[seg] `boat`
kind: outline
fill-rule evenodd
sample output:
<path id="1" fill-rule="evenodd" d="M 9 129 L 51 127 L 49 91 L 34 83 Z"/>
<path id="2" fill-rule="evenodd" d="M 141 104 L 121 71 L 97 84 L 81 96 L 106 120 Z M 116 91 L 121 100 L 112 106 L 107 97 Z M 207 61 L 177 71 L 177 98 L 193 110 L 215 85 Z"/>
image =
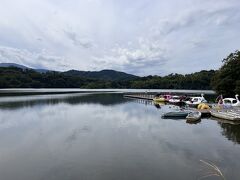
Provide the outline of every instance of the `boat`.
<path id="1" fill-rule="evenodd" d="M 233 121 L 240 121 L 240 113 L 236 111 L 232 110 L 212 110 L 214 109 L 210 110 L 211 115 L 214 117 L 216 117 L 222 119 Z"/>
<path id="2" fill-rule="evenodd" d="M 197 107 L 197 109 L 202 110 L 209 110 L 210 108 L 210 106 L 208 104 L 204 103 L 200 103 Z"/>
<path id="3" fill-rule="evenodd" d="M 164 99 L 165 97 L 165 102 L 169 102 L 169 101 L 172 97 L 172 95 L 168 94 L 167 95 L 163 95 Z"/>
<path id="4" fill-rule="evenodd" d="M 153 99 L 153 101 L 158 102 L 168 102 L 170 98 L 171 100 L 172 96 L 170 95 L 158 95 L 160 96 L 155 96 Z"/>
<path id="5" fill-rule="evenodd" d="M 190 112 L 187 116 L 186 118 L 188 122 L 195 122 L 200 120 L 201 118 L 201 114 L 202 116 L 201 112 L 197 111 L 192 111 L 194 112 Z"/>
<path id="6" fill-rule="evenodd" d="M 240 107 L 239 95 L 238 94 L 234 96 L 236 97 L 234 98 L 225 98 L 222 100 L 222 104 L 225 106 L 227 106 Z"/>
<path id="7" fill-rule="evenodd" d="M 163 118 L 180 119 L 185 119 L 189 113 L 190 112 L 182 111 L 174 111 L 172 112 L 168 112 L 162 115 Z"/>
<path id="8" fill-rule="evenodd" d="M 182 100 L 186 97 L 180 96 L 173 96 L 171 97 L 173 98 L 169 99 L 169 103 L 172 104 L 180 106 L 185 105 L 185 102 Z"/>
<path id="9" fill-rule="evenodd" d="M 169 99 L 169 103 L 175 104 L 180 102 L 180 96 L 173 96 L 171 97 L 173 98 Z"/>
<path id="10" fill-rule="evenodd" d="M 155 102 L 165 102 L 165 98 L 163 97 L 154 97 L 153 100 Z"/>
<path id="11" fill-rule="evenodd" d="M 203 103 L 207 103 L 207 100 L 205 99 L 203 94 L 201 94 L 201 97 L 192 97 L 187 101 L 185 101 L 186 104 L 191 107 L 196 107 L 200 104 Z"/>

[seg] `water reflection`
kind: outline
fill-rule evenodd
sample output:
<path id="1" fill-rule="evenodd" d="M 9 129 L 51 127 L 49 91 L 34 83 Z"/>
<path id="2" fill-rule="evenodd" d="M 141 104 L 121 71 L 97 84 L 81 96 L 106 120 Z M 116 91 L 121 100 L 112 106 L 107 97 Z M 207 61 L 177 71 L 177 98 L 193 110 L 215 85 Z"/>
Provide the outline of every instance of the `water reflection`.
<path id="1" fill-rule="evenodd" d="M 201 118 L 200 120 L 194 121 L 190 121 L 186 120 L 186 123 L 194 125 L 195 124 L 201 123 Z"/>
<path id="2" fill-rule="evenodd" d="M 222 135 L 226 137 L 229 140 L 234 142 L 235 143 L 240 144 L 240 122 L 229 121 L 215 118 L 210 118 L 216 120 L 222 129 Z M 148 106 L 148 105 L 156 107 L 158 109 L 159 109 L 163 108 L 162 113 L 163 115 L 163 112 L 175 110 L 179 110 L 179 107 L 177 106 L 171 105 L 167 105 L 167 104 L 162 102 L 158 103 L 152 101 L 140 99 L 131 99 L 134 101 L 131 101 L 140 104 L 142 104 L 146 106 Z M 202 122 L 201 119 L 198 121 L 192 122 L 190 121 L 186 121 L 187 124 L 196 125 Z M 174 120 L 174 118 L 165 118 L 168 120 Z M 175 118 L 175 120 L 179 120 L 179 118 Z M 182 120 L 184 120 L 183 118 Z M 181 121 L 181 118 L 180 119 Z"/>
<path id="3" fill-rule="evenodd" d="M 202 176 L 199 172 L 201 165 L 199 159 L 209 160 L 220 167 L 227 179 L 237 180 L 239 176 L 240 160 L 240 145 L 231 143 L 232 139 L 226 139 L 221 133 L 224 128 L 218 122 L 204 119 L 199 124 L 190 125 L 183 121 L 161 120 L 161 114 L 176 107 L 159 105 L 162 108 L 157 108 L 149 102 L 140 102 L 123 98 L 121 94 L 85 94 L 85 95 L 51 98 L 28 98 L 10 102 L 2 101 L 3 105 L 32 101 L 36 104 L 24 106 L 29 108 L 21 108 L 19 103 L 16 108 L 6 108 L 0 109 L 0 171 L 1 179 L 8 180 L 12 179 L 29 180 L 33 179 L 40 180 L 44 179 L 63 180 L 67 179 L 71 180 L 80 179 L 90 180 L 94 179 L 103 180 L 128 180 L 136 179 L 140 180 L 175 179 L 181 180 L 196 179 Z M 227 128 L 228 133 L 237 129 Z M 235 138 L 239 140 L 239 136 L 234 133 Z"/>
<path id="4" fill-rule="evenodd" d="M 128 98 L 124 98 L 130 100 L 133 102 L 140 104 L 144 104 L 145 106 L 149 106 L 148 105 L 156 107 L 157 109 L 161 109 L 162 105 L 163 106 L 167 104 L 163 102 L 156 102 L 149 100 L 142 99 Z"/>
<path id="5" fill-rule="evenodd" d="M 239 124 L 233 125 L 225 123 L 219 123 L 220 127 L 221 125 L 222 131 L 222 135 L 223 135 L 228 139 L 234 142 L 235 143 L 236 143 L 240 144 L 240 126 Z"/>
<path id="6" fill-rule="evenodd" d="M 37 95 L 33 96 L 13 97 L 4 97 L 0 98 L 0 109 L 12 109 L 12 110 L 20 108 L 36 106 L 43 105 L 53 105 L 61 103 L 66 103 L 71 105 L 84 104 L 96 104 L 107 105 L 105 106 L 120 104 L 129 101 L 128 99 L 124 99 L 122 98 L 122 94 L 112 93 L 108 93 L 94 94 L 96 93 L 88 94 L 84 93 L 80 93 L 78 94 L 74 94 L 54 95 Z"/>

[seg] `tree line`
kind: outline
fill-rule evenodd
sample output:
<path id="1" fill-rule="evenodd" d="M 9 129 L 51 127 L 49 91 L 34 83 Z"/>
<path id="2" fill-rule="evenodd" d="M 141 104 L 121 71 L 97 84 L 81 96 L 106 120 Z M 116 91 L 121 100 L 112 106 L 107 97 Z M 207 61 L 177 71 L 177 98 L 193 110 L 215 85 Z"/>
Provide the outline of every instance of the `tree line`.
<path id="1" fill-rule="evenodd" d="M 236 52 L 232 53 L 226 58 L 222 60 L 223 64 L 221 68 L 217 71 L 216 71 L 215 75 L 212 80 L 211 83 L 212 88 L 218 93 L 223 95 L 226 96 L 232 96 L 235 94 L 240 94 L 240 51 L 234 51 Z"/>
<path id="2" fill-rule="evenodd" d="M 52 72 L 40 73 L 33 70 L 27 69 L 22 69 L 14 67 L 2 67 L 0 70 L 0 88 L 91 88 L 89 89 L 98 88 L 130 88 L 139 89 L 143 88 L 148 89 L 211 89 L 210 83 L 211 79 L 215 72 L 214 70 L 208 71 L 203 71 L 191 74 L 186 75 L 176 74 L 172 74 L 163 77 L 159 76 L 152 76 L 140 77 L 135 79 L 129 80 L 117 80 L 113 81 L 109 80 L 94 79 L 81 77 L 72 75 L 65 75 L 64 73 L 56 72 Z"/>
<path id="3" fill-rule="evenodd" d="M 179 74 L 170 74 L 166 76 L 154 76 L 138 77 L 134 79 L 128 80 L 107 80 L 92 78 L 81 77 L 72 75 L 67 75 L 63 73 L 50 71 L 45 73 L 41 73 L 30 69 L 24 69 L 13 67 L 0 67 L 0 88 L 86 88 L 90 89 L 99 88 L 119 88 L 142 89 L 188 89 L 192 90 L 197 89 L 208 90 L 212 89 L 221 94 L 226 95 L 232 96 L 236 93 L 240 93 L 240 51 L 235 52 L 230 54 L 227 58 L 223 60 L 223 65 L 220 69 L 216 71 L 212 70 L 207 71 L 205 70 L 198 72 L 190 74 L 183 75 Z"/>

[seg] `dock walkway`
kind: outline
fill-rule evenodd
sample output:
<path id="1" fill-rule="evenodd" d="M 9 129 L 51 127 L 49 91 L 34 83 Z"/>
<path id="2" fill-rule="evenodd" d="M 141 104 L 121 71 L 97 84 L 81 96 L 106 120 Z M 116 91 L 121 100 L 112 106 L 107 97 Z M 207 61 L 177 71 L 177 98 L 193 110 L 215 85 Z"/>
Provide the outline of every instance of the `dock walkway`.
<path id="1" fill-rule="evenodd" d="M 124 97 L 129 98 L 140 99 L 149 100 L 153 100 L 154 96 L 155 95 L 143 94 L 125 94 Z"/>

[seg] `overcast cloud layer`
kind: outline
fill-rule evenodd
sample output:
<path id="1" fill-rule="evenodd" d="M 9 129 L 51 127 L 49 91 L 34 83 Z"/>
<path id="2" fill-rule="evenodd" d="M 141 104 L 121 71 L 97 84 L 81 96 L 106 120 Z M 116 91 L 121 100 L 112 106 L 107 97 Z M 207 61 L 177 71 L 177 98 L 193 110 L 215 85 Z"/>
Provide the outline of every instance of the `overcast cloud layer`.
<path id="1" fill-rule="evenodd" d="M 44 68 L 58 70 L 78 69 L 79 70 L 90 70 L 113 69 L 135 74 L 140 75 L 147 75 L 152 74 L 165 75 L 171 73 L 186 73 L 198 71 L 204 69 L 218 69 L 221 65 L 221 60 L 230 53 L 240 48 L 240 0 L 234 0 L 130 0 L 33 0 L 0 0 L 1 4 L 0 9 L 0 62 L 13 62 L 36 68 Z"/>

